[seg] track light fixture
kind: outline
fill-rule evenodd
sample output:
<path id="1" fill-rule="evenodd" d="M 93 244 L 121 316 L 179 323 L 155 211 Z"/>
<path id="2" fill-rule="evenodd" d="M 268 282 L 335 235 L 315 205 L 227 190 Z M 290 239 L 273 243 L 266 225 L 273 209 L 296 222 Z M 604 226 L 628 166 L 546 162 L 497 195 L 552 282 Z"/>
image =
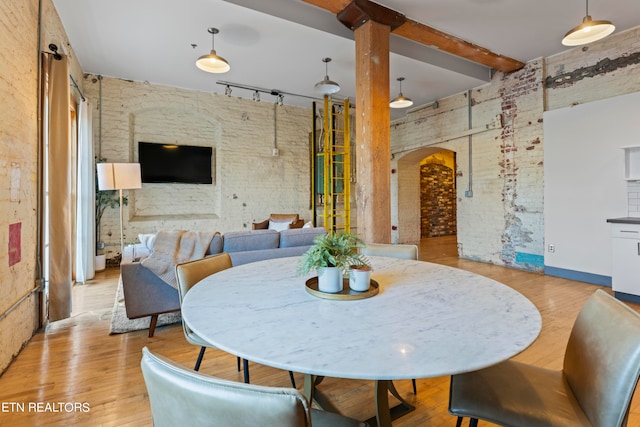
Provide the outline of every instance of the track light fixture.
<path id="1" fill-rule="evenodd" d="M 196 66 L 200 69 L 206 72 L 215 73 L 224 73 L 230 70 L 230 66 L 227 60 L 217 55 L 214 46 L 214 36 L 219 33 L 219 29 L 211 27 L 207 30 L 212 36 L 212 48 L 209 54 L 204 55 L 200 56 L 196 62 Z"/>
<path id="2" fill-rule="evenodd" d="M 329 95 L 339 92 L 340 88 L 339 84 L 329 79 L 328 74 L 328 63 L 331 62 L 331 58 L 323 58 L 322 60 L 325 64 L 325 78 L 321 81 L 315 84 L 315 90 L 320 93 L 324 95 Z"/>
<path id="3" fill-rule="evenodd" d="M 580 25 L 572 29 L 566 34 L 562 40 L 562 44 L 566 46 L 576 46 L 590 43 L 602 39 L 610 34 L 615 30 L 615 26 L 609 20 L 598 20 L 594 21 L 589 14 L 588 5 L 588 0 L 586 0 L 586 15 Z"/>
<path id="4" fill-rule="evenodd" d="M 404 77 L 400 77 L 396 79 L 399 82 L 400 86 L 400 91 L 398 96 L 392 100 L 391 99 L 390 106 L 392 108 L 405 108 L 410 106 L 413 105 L 413 101 L 410 99 L 404 96 L 402 92 L 402 81 L 406 79 Z"/>

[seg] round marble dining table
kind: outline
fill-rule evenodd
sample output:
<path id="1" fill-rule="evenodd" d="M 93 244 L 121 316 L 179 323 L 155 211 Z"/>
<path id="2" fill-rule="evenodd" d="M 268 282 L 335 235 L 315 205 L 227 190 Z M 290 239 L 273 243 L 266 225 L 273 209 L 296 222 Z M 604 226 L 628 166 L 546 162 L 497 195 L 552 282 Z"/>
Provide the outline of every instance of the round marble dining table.
<path id="1" fill-rule="evenodd" d="M 304 283 L 313 275 L 297 276 L 298 256 L 250 263 L 222 271 L 204 279 L 192 288 L 183 300 L 182 313 L 184 321 L 201 337 L 217 348 L 254 362 L 307 375 L 385 381 L 443 376 L 476 370 L 504 361 L 526 349 L 537 337 L 541 328 L 541 317 L 536 307 L 526 298 L 512 288 L 486 277 L 463 270 L 426 262 L 382 257 L 369 257 L 373 268 L 371 278 L 379 284 L 379 293 L 373 297 L 354 300 L 336 300 L 320 298 L 307 292 Z"/>

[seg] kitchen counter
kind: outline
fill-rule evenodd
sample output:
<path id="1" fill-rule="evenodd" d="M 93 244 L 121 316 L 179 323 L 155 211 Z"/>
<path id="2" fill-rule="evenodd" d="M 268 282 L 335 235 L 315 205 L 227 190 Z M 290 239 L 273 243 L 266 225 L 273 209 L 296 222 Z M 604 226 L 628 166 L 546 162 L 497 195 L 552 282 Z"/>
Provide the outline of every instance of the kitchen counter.
<path id="1" fill-rule="evenodd" d="M 631 224 L 636 224 L 640 225 L 640 217 L 622 217 L 620 218 L 615 218 L 607 219 L 607 222 L 610 223 Z"/>

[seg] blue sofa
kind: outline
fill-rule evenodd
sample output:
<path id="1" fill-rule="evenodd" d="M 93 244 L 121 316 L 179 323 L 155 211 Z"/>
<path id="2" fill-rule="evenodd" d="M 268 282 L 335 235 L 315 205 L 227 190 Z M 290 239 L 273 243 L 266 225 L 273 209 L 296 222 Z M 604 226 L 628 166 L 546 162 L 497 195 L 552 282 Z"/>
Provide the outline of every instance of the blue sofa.
<path id="1" fill-rule="evenodd" d="M 317 235 L 326 233 L 323 227 L 285 229 L 279 232 L 274 230 L 259 230 L 228 232 L 223 235 L 217 234 L 212 240 L 205 256 L 213 255 L 223 252 L 229 253 L 233 266 L 269 259 L 301 255 L 308 250 Z M 120 267 L 127 318 L 132 319 L 150 316 L 149 338 L 153 336 L 157 320 L 159 314 L 178 311 L 180 307 L 178 291 L 142 265 L 138 259 L 133 259 L 125 253 Z"/>

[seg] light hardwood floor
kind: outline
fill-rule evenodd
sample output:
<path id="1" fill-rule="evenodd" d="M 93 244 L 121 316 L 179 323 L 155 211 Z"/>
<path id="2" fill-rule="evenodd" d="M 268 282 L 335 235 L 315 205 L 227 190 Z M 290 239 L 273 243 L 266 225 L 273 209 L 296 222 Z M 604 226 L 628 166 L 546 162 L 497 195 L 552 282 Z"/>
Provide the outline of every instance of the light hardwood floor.
<path id="1" fill-rule="evenodd" d="M 118 274 L 117 268 L 100 273 L 91 284 L 76 286 L 74 290 L 74 315 L 69 319 L 50 325 L 47 331 L 37 333 L 0 378 L 0 426 L 58 425 L 152 426 L 147 395 L 139 367 L 141 348 L 145 346 L 192 369 L 199 349 L 186 342 L 179 324 L 157 328 L 154 338 L 147 338 L 147 330 L 109 336 L 109 327 Z M 560 369 L 567 338 L 576 315 L 589 295 L 599 287 L 593 285 L 471 261 L 458 259 L 454 237 L 423 240 L 420 249 L 420 259 L 465 269 L 492 278 L 513 287 L 531 300 L 542 313 L 543 325 L 539 338 L 516 359 L 526 362 L 555 369 Z M 449 381 L 447 377 L 418 379 L 418 394 L 413 396 L 410 381 L 399 381 L 397 386 L 401 394 L 416 406 L 416 410 L 394 422 L 394 426 L 455 426 L 455 418 L 447 413 Z M 371 382 L 327 378 L 320 387 L 333 399 L 344 414 L 363 419 L 372 416 L 373 386 Z M 224 352 L 208 349 L 200 372 L 242 382 L 242 373 L 236 372 L 236 358 Z M 251 363 L 251 383 L 286 387 L 290 385 L 287 372 Z M 640 426 L 640 408 L 637 391 L 632 407 L 629 426 Z M 87 411 L 66 412 L 72 403 L 84 404 Z M 298 388 L 302 386 L 302 375 L 296 374 Z M 637 311 L 640 306 L 631 305 Z"/>

